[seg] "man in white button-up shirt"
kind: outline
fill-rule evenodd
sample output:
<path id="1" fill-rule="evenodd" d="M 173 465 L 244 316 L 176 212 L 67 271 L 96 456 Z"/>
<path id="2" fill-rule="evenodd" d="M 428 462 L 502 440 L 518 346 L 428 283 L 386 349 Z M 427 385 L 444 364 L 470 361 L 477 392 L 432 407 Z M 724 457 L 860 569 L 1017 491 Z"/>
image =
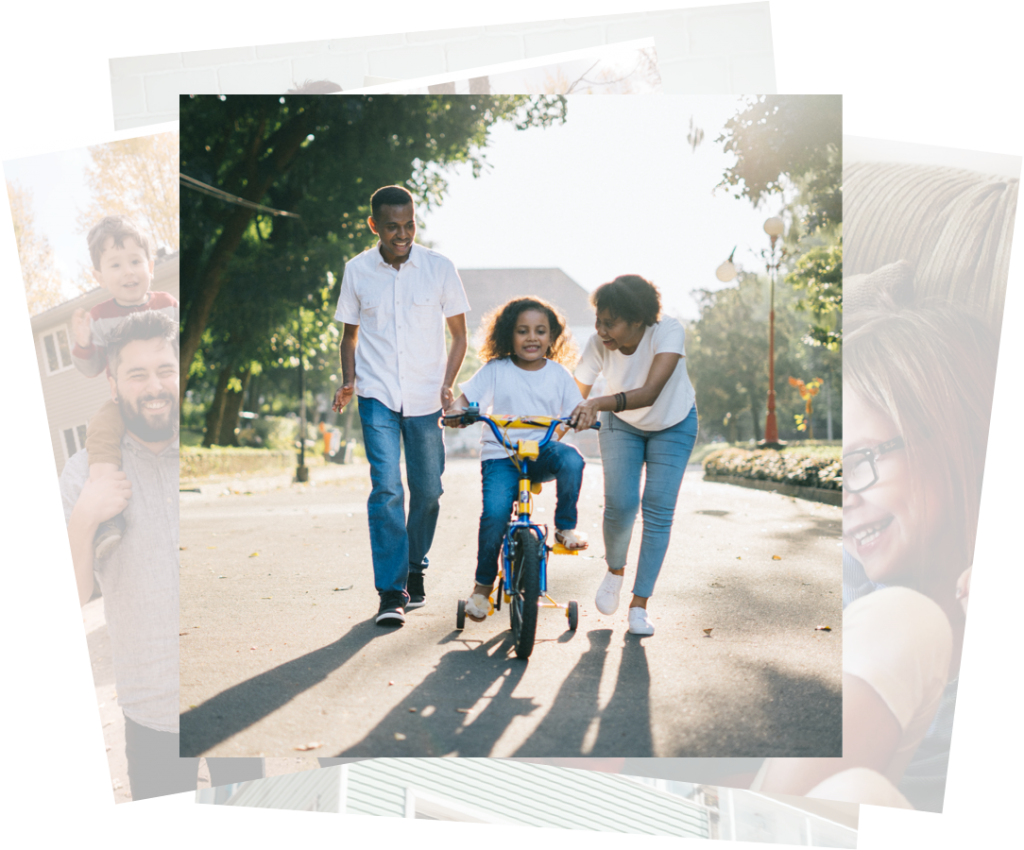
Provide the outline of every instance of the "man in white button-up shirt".
<path id="1" fill-rule="evenodd" d="M 372 483 L 368 511 L 375 584 L 382 600 L 376 621 L 384 626 L 404 623 L 404 610 L 424 605 L 423 575 L 438 516 L 445 452 L 440 415 L 454 403 L 452 388 L 467 351 L 466 296 L 453 262 L 438 253 L 414 244 L 415 213 L 412 195 L 399 185 L 379 188 L 371 198 L 370 228 L 379 238 L 379 244 L 346 263 L 335 320 L 345 323 L 340 349 L 343 384 L 336 393 L 333 409 L 339 412 L 358 394 L 359 411 Z M 406 521 L 400 467 L 400 442 L 404 443 L 410 502 Z M 445 322 L 452 336 L 451 348 L 445 352 Z"/>

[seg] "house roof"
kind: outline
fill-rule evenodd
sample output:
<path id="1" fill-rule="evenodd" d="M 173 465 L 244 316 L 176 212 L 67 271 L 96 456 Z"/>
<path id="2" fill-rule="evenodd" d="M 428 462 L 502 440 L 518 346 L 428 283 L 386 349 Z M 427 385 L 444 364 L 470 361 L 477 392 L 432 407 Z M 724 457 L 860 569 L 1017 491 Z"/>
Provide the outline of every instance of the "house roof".
<path id="1" fill-rule="evenodd" d="M 51 325 L 67 321 L 74 311 L 79 308 L 88 309 L 109 297 L 101 287 L 97 286 L 93 289 L 35 315 L 31 317 L 31 325 L 34 332 Z M 154 284 L 164 280 L 168 274 L 176 274 L 178 266 L 179 252 L 160 254 L 155 258 Z"/>
<path id="2" fill-rule="evenodd" d="M 534 295 L 553 304 L 566 318 L 570 326 L 592 325 L 593 321 L 593 311 L 589 303 L 589 293 L 575 281 L 559 268 L 514 268 L 510 269 L 459 269 L 459 274 L 463 282 L 471 308 L 469 319 L 471 327 L 476 327 L 488 313 L 513 298 Z"/>

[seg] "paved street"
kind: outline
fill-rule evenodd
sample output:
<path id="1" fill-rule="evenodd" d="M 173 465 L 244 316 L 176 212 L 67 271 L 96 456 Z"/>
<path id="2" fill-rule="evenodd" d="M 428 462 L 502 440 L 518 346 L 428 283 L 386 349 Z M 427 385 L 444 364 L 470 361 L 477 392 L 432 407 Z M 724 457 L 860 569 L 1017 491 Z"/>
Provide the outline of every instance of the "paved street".
<path id="1" fill-rule="evenodd" d="M 591 535 L 590 554 L 550 559 L 549 590 L 557 601 L 580 601 L 579 631 L 570 633 L 562 611 L 541 609 L 534 652 L 527 663 L 513 656 L 506 607 L 484 622 L 455 631 L 456 600 L 472 589 L 480 499 L 478 460 L 449 460 L 438 528 L 426 580 L 427 606 L 409 613 L 403 629 L 378 628 L 367 524 L 368 467 L 345 467 L 344 478 L 244 495 L 181 494 L 181 755 L 296 757 L 301 754 L 321 756 L 668 757 L 833 756 L 841 755 L 841 508 L 703 480 L 698 466 L 688 470 L 679 499 L 672 543 L 650 609 L 657 633 L 643 639 L 626 633 L 626 591 L 618 613 L 603 617 L 592 604 L 604 568 L 600 527 L 603 489 L 600 460 L 588 460 L 580 506 L 580 528 Z M 551 484 L 537 500 L 539 521 L 553 516 L 555 490 Z M 629 589 L 641 532 L 638 521 L 626 576 Z"/>

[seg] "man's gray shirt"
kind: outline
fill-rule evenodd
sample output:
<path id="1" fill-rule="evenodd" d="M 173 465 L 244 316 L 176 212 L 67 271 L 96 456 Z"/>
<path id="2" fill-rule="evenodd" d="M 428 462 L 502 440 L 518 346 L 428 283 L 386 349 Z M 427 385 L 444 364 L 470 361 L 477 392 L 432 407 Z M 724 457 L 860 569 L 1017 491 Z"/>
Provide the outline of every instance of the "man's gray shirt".
<path id="1" fill-rule="evenodd" d="M 104 612 L 111 641 L 118 702 L 127 717 L 135 722 L 158 731 L 178 733 L 179 647 L 179 445 L 177 439 L 157 455 L 126 433 L 122 441 L 122 468 L 131 484 L 132 493 L 124 513 L 127 529 L 120 543 L 109 556 L 94 563 L 94 573 L 104 598 Z M 59 479 L 66 522 L 68 521 L 89 475 L 87 454 L 84 449 L 69 459 Z"/>

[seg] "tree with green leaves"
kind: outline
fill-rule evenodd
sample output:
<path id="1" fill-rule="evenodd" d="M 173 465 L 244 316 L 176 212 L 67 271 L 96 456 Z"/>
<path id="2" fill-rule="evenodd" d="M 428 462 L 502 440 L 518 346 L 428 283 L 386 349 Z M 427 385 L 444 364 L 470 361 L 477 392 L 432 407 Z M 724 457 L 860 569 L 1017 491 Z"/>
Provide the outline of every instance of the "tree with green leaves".
<path id="1" fill-rule="evenodd" d="M 182 378 L 212 397 L 207 412 L 206 443 L 233 442 L 233 426 L 250 382 L 285 390 L 290 379 L 297 395 L 300 342 L 307 370 L 307 392 L 337 369 L 337 327 L 332 318 L 344 262 L 377 242 L 367 223 L 371 195 L 378 186 L 394 183 L 407 185 L 423 208 L 440 204 L 445 192 L 444 169 L 468 161 L 476 176 L 482 171 L 489 128 L 499 121 L 513 122 L 519 129 L 547 126 L 565 118 L 565 98 L 481 97 L 290 96 L 192 97 L 182 107 L 181 173 L 223 190 L 245 203 L 230 203 L 207 192 L 187 192 L 182 200 Z"/>
<path id="2" fill-rule="evenodd" d="M 687 328 L 687 367 L 694 385 L 703 436 L 723 435 L 732 443 L 741 438 L 738 423 L 749 415 L 754 438 L 763 436 L 763 418 L 767 411 L 769 281 L 763 276 L 741 271 L 735 286 L 714 290 L 697 290 L 693 293 L 699 303 L 700 317 Z M 780 436 L 798 436 L 794 415 L 803 411 L 804 403 L 786 379 L 790 376 L 802 376 L 812 371 L 832 374 L 838 360 L 838 354 L 816 351 L 801 343 L 801 336 L 806 320 L 794 292 L 776 288 L 775 384 Z"/>
<path id="3" fill-rule="evenodd" d="M 803 340 L 810 345 L 837 351 L 841 343 L 842 269 L 842 98 L 837 95 L 764 95 L 749 100 L 741 111 L 727 122 L 717 141 L 737 159 L 725 172 L 719 186 L 731 188 L 736 198 L 747 198 L 756 208 L 771 197 L 785 198 L 787 191 L 796 193 L 788 205 L 793 223 L 785 240 L 794 264 L 783 279 L 802 294 L 800 305 L 813 320 Z"/>
<path id="4" fill-rule="evenodd" d="M 370 194 L 381 185 L 398 184 L 409 188 L 422 206 L 439 205 L 446 191 L 445 170 L 459 163 L 468 163 L 476 176 L 483 172 L 490 128 L 505 121 L 520 130 L 565 121 L 567 106 L 563 97 L 491 96 L 183 96 L 180 113 L 182 174 L 229 192 L 248 203 L 232 203 L 194 191 L 182 196 L 181 270 L 182 338 L 181 345 L 182 389 L 184 393 L 205 340 L 219 339 L 225 350 L 242 348 L 241 336 L 273 335 L 274 323 L 249 325 L 229 317 L 241 299 L 268 302 L 266 318 L 307 306 L 310 294 L 320 300 L 329 272 L 339 272 L 344 262 L 376 241 L 366 226 Z"/>

